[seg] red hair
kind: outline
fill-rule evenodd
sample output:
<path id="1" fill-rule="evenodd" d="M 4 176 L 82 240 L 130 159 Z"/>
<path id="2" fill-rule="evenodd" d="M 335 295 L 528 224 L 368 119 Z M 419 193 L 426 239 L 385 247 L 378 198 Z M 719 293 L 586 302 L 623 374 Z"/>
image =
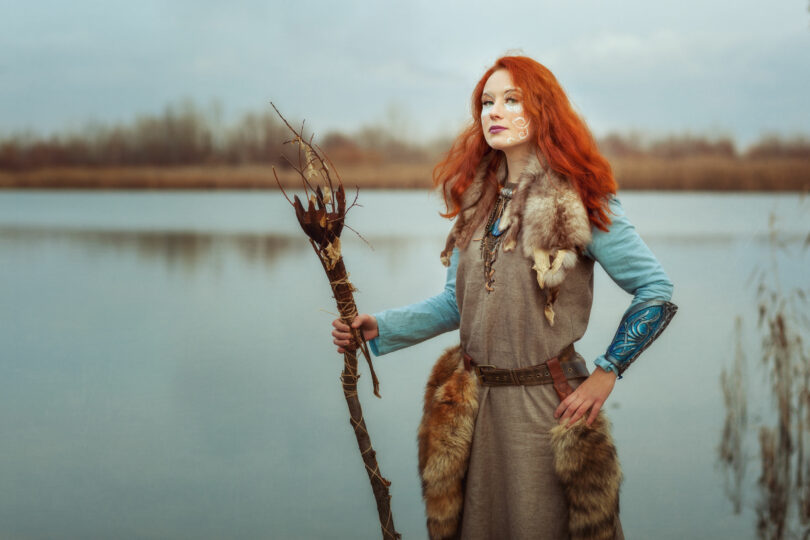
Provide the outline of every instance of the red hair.
<path id="1" fill-rule="evenodd" d="M 535 134 L 537 150 L 553 171 L 568 179 L 579 194 L 587 210 L 590 222 L 605 232 L 610 222 L 607 207 L 610 195 L 615 193 L 617 188 L 609 163 L 600 153 L 592 135 L 582 119 L 573 109 L 564 91 L 552 73 L 543 65 L 528 57 L 506 56 L 498 59 L 483 75 L 472 93 L 472 123 L 459 135 L 445 157 L 435 168 L 433 174 L 434 185 L 441 188 L 448 211 L 443 217 L 451 218 L 459 214 L 462 194 L 471 184 L 482 159 L 491 149 L 485 140 L 481 120 L 482 105 L 481 98 L 486 82 L 495 70 L 504 69 L 510 73 L 514 85 L 522 90 L 524 113 L 536 128 Z M 488 180 L 494 183 L 494 172 L 504 157 L 502 152 L 497 152 L 490 163 Z"/>

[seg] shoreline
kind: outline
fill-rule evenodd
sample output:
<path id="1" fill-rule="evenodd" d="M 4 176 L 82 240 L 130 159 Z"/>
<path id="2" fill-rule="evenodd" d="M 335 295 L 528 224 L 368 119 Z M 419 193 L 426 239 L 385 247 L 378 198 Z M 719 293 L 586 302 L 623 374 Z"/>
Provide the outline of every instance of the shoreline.
<path id="1" fill-rule="evenodd" d="M 691 157 L 680 159 L 646 158 L 615 158 L 610 161 L 620 188 L 628 190 L 810 192 L 810 160 L 792 158 L 747 159 L 739 158 Z M 14 171 L 0 170 L 0 189 L 153 190 L 278 190 L 272 165 L 211 166 L 194 165 L 169 167 L 61 167 Z M 412 164 L 335 164 L 345 186 L 363 189 L 432 189 L 432 163 L 416 163 Z M 294 170 L 277 167 L 275 171 L 284 189 L 301 187 L 301 179 Z"/>

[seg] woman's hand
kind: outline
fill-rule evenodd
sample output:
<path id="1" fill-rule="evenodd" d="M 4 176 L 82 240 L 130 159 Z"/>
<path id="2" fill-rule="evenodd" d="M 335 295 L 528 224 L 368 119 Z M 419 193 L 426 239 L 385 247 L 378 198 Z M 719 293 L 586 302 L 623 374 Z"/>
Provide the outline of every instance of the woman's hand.
<path id="1" fill-rule="evenodd" d="M 575 389 L 573 393 L 563 400 L 555 411 L 554 416 L 560 419 L 560 424 L 574 423 L 591 410 L 586 422 L 590 427 L 613 388 L 617 377 L 616 373 L 597 367 L 585 381 Z"/>
<path id="2" fill-rule="evenodd" d="M 349 326 L 344 323 L 341 319 L 335 319 L 332 324 L 334 328 L 332 332 L 333 342 L 337 347 L 337 352 L 342 354 L 347 351 L 345 348 L 355 344 Z M 379 335 L 378 327 L 376 319 L 372 316 L 367 314 L 358 314 L 352 322 L 351 327 L 356 329 L 360 329 L 365 340 L 373 339 Z"/>

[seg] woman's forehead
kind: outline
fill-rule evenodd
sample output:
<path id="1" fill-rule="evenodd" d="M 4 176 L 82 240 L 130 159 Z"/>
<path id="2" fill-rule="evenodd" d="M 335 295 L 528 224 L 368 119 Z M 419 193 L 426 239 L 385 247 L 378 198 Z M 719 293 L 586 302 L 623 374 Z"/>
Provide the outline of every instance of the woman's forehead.
<path id="1" fill-rule="evenodd" d="M 483 91 L 483 93 L 491 96 L 500 94 L 504 94 L 511 91 L 520 91 L 514 84 L 510 73 L 505 69 L 498 69 L 490 75 L 485 84 Z"/>

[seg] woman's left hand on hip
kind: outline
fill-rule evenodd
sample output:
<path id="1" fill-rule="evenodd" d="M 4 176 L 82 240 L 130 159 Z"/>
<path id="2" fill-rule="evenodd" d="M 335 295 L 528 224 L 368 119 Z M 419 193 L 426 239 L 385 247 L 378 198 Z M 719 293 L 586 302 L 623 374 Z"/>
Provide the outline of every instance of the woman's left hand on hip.
<path id="1" fill-rule="evenodd" d="M 590 411 L 586 423 L 590 426 L 613 389 L 617 376 L 614 372 L 609 372 L 597 367 L 586 380 L 579 385 L 569 396 L 562 401 L 555 411 L 554 416 L 559 419 L 560 424 L 574 423 Z"/>

